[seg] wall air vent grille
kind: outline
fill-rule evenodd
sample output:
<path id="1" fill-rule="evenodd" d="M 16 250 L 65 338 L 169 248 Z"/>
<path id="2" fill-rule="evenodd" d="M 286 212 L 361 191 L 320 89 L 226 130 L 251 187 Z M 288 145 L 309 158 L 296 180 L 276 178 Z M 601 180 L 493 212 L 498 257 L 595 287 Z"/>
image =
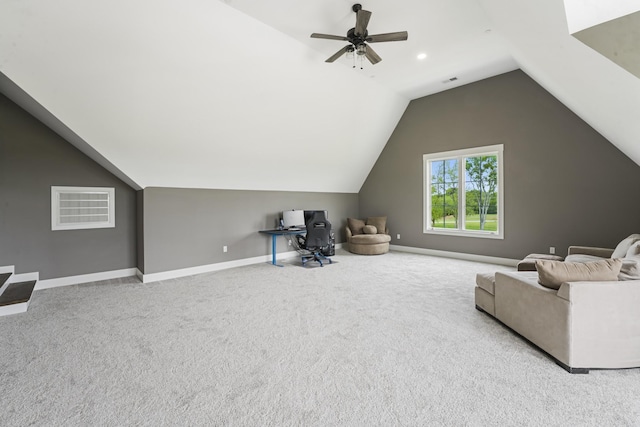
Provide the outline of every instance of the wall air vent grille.
<path id="1" fill-rule="evenodd" d="M 97 228 L 115 228 L 115 189 L 99 187 L 73 187 L 51 186 L 52 230 L 63 230 Z"/>

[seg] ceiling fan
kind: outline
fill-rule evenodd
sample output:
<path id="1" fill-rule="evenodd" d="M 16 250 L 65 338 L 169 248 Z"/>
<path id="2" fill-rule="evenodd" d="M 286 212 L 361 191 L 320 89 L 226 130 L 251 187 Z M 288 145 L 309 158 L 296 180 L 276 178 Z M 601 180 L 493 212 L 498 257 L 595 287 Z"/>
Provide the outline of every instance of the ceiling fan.
<path id="1" fill-rule="evenodd" d="M 409 32 L 405 31 L 373 35 L 368 34 L 367 28 L 372 12 L 362 9 L 362 4 L 353 4 L 352 9 L 356 14 L 356 25 L 348 31 L 346 36 L 340 36 L 316 33 L 311 34 L 310 38 L 315 38 L 346 41 L 351 43 L 341 49 L 325 61 L 331 63 L 346 53 L 356 53 L 360 59 L 364 56 L 373 64 L 379 63 L 382 59 L 367 43 L 371 43 L 407 40 Z"/>

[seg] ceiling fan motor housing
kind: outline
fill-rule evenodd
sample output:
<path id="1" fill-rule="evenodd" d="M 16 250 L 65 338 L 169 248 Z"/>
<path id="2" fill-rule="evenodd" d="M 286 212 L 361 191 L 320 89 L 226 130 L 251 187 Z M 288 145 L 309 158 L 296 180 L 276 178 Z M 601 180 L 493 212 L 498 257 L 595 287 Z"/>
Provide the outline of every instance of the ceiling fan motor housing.
<path id="1" fill-rule="evenodd" d="M 351 28 L 347 33 L 346 37 L 347 37 L 350 43 L 357 47 L 358 46 L 362 44 L 365 44 L 367 36 L 368 36 L 368 32 L 366 29 L 363 35 L 359 36 L 358 37 L 355 33 L 355 28 Z"/>

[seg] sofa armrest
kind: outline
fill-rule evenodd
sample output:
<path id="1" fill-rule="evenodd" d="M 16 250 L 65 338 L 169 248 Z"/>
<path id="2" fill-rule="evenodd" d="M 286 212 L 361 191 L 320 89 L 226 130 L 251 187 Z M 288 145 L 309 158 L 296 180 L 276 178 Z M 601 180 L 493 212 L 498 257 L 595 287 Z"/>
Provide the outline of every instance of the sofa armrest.
<path id="1" fill-rule="evenodd" d="M 569 246 L 568 251 L 568 255 L 583 254 L 595 256 L 603 258 L 610 258 L 614 251 L 614 249 L 583 246 Z"/>
<path id="2" fill-rule="evenodd" d="M 349 227 L 350 226 L 346 226 L 346 241 L 349 242 L 352 236 L 352 232 Z"/>
<path id="3" fill-rule="evenodd" d="M 530 274 L 524 274 L 520 272 L 502 272 L 498 271 L 495 275 L 494 295 L 495 317 L 509 327 L 544 350 L 563 363 L 570 366 L 570 351 L 569 338 L 571 323 L 569 307 L 571 303 L 557 296 L 557 291 L 540 285 L 536 273 Z"/>
<path id="4" fill-rule="evenodd" d="M 627 368 L 640 366 L 640 321 L 638 321 L 638 308 L 640 304 L 640 280 L 618 281 L 569 282 L 563 283 L 558 291 L 558 297 L 568 302 L 570 306 L 571 330 L 570 338 L 571 350 L 571 360 L 568 364 L 575 367 Z"/>

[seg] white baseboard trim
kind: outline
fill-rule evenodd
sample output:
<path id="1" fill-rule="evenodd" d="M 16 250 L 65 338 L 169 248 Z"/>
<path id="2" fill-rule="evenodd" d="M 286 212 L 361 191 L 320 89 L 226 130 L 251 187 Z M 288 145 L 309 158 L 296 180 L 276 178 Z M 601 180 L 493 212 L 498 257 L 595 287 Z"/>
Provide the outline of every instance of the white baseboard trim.
<path id="1" fill-rule="evenodd" d="M 30 273 L 16 274 L 12 275 L 9 281 L 11 283 L 33 280 L 37 281 L 34 291 L 57 287 L 80 284 L 97 281 L 136 276 L 144 283 L 159 281 L 215 271 L 260 263 L 270 263 L 272 260 L 272 254 L 261 256 L 187 268 L 169 271 L 149 274 L 142 274 L 139 269 L 133 268 L 103 272 L 49 279 L 39 280 L 39 273 Z M 299 253 L 295 251 L 291 251 L 276 254 L 278 260 L 288 259 L 298 257 Z M 9 266 L 5 267 L 0 267 L 0 273 L 5 272 L 14 272 L 14 266 Z M 342 243 L 336 244 L 336 249 L 342 249 Z"/>
<path id="2" fill-rule="evenodd" d="M 24 303 L 12 304 L 5 306 L 0 307 L 0 316 L 5 316 L 15 314 L 23 313 L 27 311 L 29 304 L 30 300 Z"/>
<path id="3" fill-rule="evenodd" d="M 521 260 L 496 257 L 473 254 L 446 251 L 411 247 L 394 245 L 390 245 L 390 250 L 395 251 L 412 253 L 435 256 L 473 261 L 494 264 L 516 267 Z"/>
<path id="4" fill-rule="evenodd" d="M 81 275 L 49 279 L 39 280 L 36 284 L 34 291 L 50 288 L 65 286 L 112 279 L 135 276 L 138 270 L 135 268 L 130 268 L 128 269 L 116 270 L 104 272 L 93 273 Z"/>
<path id="5" fill-rule="evenodd" d="M 145 274 L 137 274 L 143 283 L 147 283 L 183 277 L 238 267 L 254 264 L 272 262 L 272 255 L 265 256 L 261 256 L 211 264 L 192 267 L 155 273 Z M 297 252 L 293 251 L 291 252 L 278 253 L 277 260 L 287 259 L 299 256 Z"/>
<path id="6" fill-rule="evenodd" d="M 227 269 L 261 263 L 267 263 L 271 264 L 272 260 L 272 254 L 267 255 L 211 264 L 161 272 L 155 273 L 143 274 L 138 269 L 136 274 L 143 283 L 147 283 L 177 278 Z M 277 253 L 277 260 L 281 260 L 293 258 L 300 256 L 299 252 L 293 251 Z M 342 243 L 335 245 L 336 249 L 342 249 Z"/>

